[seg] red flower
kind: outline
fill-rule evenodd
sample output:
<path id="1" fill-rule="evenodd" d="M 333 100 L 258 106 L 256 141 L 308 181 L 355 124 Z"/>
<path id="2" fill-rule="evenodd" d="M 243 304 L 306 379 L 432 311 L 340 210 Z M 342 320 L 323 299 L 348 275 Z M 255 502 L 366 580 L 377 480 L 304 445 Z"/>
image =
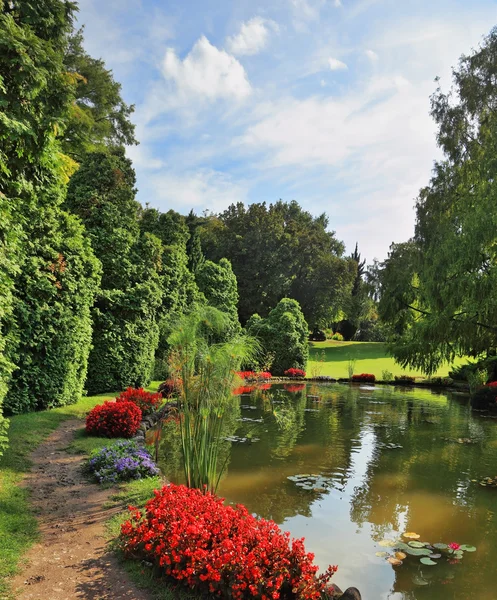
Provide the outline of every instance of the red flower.
<path id="1" fill-rule="evenodd" d="M 127 555 L 153 563 L 165 575 L 183 582 L 201 594 L 211 594 L 235 600 L 245 600 L 251 597 L 269 600 L 283 598 L 298 600 L 320 600 L 336 568 L 330 566 L 323 575 L 317 576 L 318 567 L 313 564 L 313 555 L 305 552 L 302 539 L 291 540 L 289 534 L 281 531 L 274 521 L 254 518 L 243 505 L 225 506 L 222 499 L 203 491 L 170 484 L 155 492 L 155 497 L 148 501 L 143 516 L 132 509 L 132 517 L 121 526 L 121 544 Z"/>
<path id="2" fill-rule="evenodd" d="M 454 551 L 459 550 L 460 548 L 460 544 L 456 543 L 451 543 L 447 546 Z"/>
<path id="3" fill-rule="evenodd" d="M 306 376 L 306 372 L 304 370 L 296 368 L 290 368 L 284 372 L 284 375 L 288 377 L 304 377 Z"/>
<path id="4" fill-rule="evenodd" d="M 122 401 L 120 402 L 106 401 L 104 404 L 95 406 L 86 417 L 86 429 L 87 433 L 104 437 L 120 437 L 129 438 L 135 435 L 140 425 L 142 417 L 142 411 L 135 403 Z"/>
<path id="5" fill-rule="evenodd" d="M 162 402 L 162 395 L 158 393 L 153 394 L 141 388 L 136 389 L 129 386 L 126 391 L 121 393 L 116 399 L 116 402 L 133 402 L 139 407 L 144 415 L 151 413 L 158 409 Z"/>

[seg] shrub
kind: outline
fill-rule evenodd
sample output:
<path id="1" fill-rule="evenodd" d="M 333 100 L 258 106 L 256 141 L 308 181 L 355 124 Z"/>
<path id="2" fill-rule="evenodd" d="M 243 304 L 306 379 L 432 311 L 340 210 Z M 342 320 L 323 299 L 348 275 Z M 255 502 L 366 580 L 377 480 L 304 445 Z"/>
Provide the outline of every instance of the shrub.
<path id="1" fill-rule="evenodd" d="M 199 594 L 214 594 L 221 598 L 242 600 L 246 598 L 311 600 L 320 598 L 337 567 L 329 567 L 325 574 L 317 577 L 318 567 L 313 564 L 313 555 L 305 552 L 303 540 L 290 540 L 289 533 L 283 533 L 273 521 L 255 518 L 243 505 L 225 506 L 222 499 L 210 493 L 171 484 L 155 491 L 155 496 L 146 503 L 144 515 L 132 508 L 132 518 L 121 526 L 121 544 L 126 555 L 151 562 L 165 574 L 185 583 Z"/>
<path id="2" fill-rule="evenodd" d="M 238 371 L 237 374 L 240 378 L 244 380 L 247 379 L 255 379 L 256 377 L 256 373 L 253 371 Z"/>
<path id="3" fill-rule="evenodd" d="M 287 369 L 284 373 L 285 376 L 290 377 L 304 377 L 306 376 L 306 372 L 302 369 L 294 368 L 289 368 L 291 369 Z"/>
<path id="4" fill-rule="evenodd" d="M 88 434 L 106 437 L 118 437 L 129 438 L 136 434 L 142 418 L 142 410 L 133 402 L 122 401 L 120 402 L 106 401 L 104 404 L 95 406 L 86 417 L 86 430 Z"/>
<path id="5" fill-rule="evenodd" d="M 344 341 L 344 337 L 341 333 L 337 332 L 333 334 L 330 339 L 336 341 Z"/>
<path id="6" fill-rule="evenodd" d="M 177 396 L 181 393 L 181 380 L 168 379 L 160 384 L 158 389 L 158 393 L 162 395 L 162 397 L 167 398 L 171 398 Z"/>
<path id="7" fill-rule="evenodd" d="M 413 376 L 408 375 L 404 374 L 399 375 L 401 376 L 395 376 L 395 382 L 400 383 L 406 383 L 410 384 L 415 383 L 415 377 Z"/>
<path id="8" fill-rule="evenodd" d="M 490 388 L 497 388 L 497 381 L 493 381 L 491 382 L 490 382 L 486 385 Z"/>
<path id="9" fill-rule="evenodd" d="M 272 374 L 268 371 L 257 372 L 256 377 L 258 379 L 267 380 L 272 378 Z"/>
<path id="10" fill-rule="evenodd" d="M 135 388 L 129 387 L 116 398 L 116 402 L 132 402 L 138 406 L 141 410 L 143 415 L 147 415 L 157 410 L 162 402 L 162 393 L 157 393 L 153 394 L 141 388 Z"/>
<path id="11" fill-rule="evenodd" d="M 387 370 L 383 370 L 382 373 L 382 381 L 392 381 L 393 379 L 393 373 Z"/>
<path id="12" fill-rule="evenodd" d="M 326 333 L 323 331 L 315 328 L 309 336 L 309 341 L 326 341 Z"/>
<path id="13" fill-rule="evenodd" d="M 143 449 L 138 447 L 136 443 L 127 441 L 123 441 L 97 451 L 93 452 L 87 462 L 87 470 L 92 473 L 99 483 L 115 483 L 119 481 L 125 481 L 158 475 L 159 470 L 152 460 L 151 456 Z"/>
<path id="14" fill-rule="evenodd" d="M 352 381 L 355 382 L 365 382 L 374 383 L 376 379 L 374 374 L 363 373 L 361 374 L 353 375 L 352 377 Z"/>

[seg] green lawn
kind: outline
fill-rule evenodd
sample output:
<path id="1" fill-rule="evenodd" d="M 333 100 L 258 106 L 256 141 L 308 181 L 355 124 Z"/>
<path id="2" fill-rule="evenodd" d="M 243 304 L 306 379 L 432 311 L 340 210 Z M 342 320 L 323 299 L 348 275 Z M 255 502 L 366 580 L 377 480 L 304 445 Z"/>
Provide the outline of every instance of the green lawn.
<path id="1" fill-rule="evenodd" d="M 377 379 L 382 379 L 382 370 L 389 370 L 394 376 L 405 373 L 416 376 L 423 377 L 423 372 L 406 369 L 395 363 L 394 359 L 387 354 L 385 343 L 371 342 L 348 342 L 327 341 L 323 342 L 310 342 L 310 356 L 307 367 L 307 376 L 314 376 L 326 375 L 336 378 L 345 378 L 349 376 L 348 369 L 349 359 L 356 359 L 354 374 L 365 373 L 373 373 Z M 451 366 L 446 365 L 435 374 L 439 376 L 447 376 Z M 455 364 L 465 364 L 465 359 L 458 359 Z"/>

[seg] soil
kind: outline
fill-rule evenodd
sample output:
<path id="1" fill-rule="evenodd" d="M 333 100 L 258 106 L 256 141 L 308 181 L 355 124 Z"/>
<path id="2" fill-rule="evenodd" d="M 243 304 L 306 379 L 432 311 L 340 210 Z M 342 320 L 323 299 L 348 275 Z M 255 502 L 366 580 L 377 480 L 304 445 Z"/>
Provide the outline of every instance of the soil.
<path id="1" fill-rule="evenodd" d="M 130 580 L 107 545 L 105 535 L 105 522 L 118 512 L 119 508 L 104 508 L 115 489 L 104 489 L 90 482 L 82 472 L 83 456 L 69 453 L 65 450 L 71 442 L 77 429 L 81 427 L 81 420 L 65 421 L 32 455 L 33 466 L 24 483 L 30 489 L 32 506 L 39 521 L 41 539 L 24 557 L 26 567 L 11 581 L 17 600 L 71 600 L 75 599 L 110 600 L 151 600 L 151 596 L 136 587 Z"/>

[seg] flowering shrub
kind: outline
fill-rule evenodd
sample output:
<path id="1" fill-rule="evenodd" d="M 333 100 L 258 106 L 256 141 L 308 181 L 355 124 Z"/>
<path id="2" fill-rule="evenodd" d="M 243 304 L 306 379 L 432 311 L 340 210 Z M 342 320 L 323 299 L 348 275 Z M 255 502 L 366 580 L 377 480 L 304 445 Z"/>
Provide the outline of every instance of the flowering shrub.
<path id="1" fill-rule="evenodd" d="M 305 389 L 306 385 L 305 383 L 300 383 L 302 384 L 284 384 L 284 389 L 289 392 L 293 393 L 297 393 L 302 391 Z"/>
<path id="2" fill-rule="evenodd" d="M 364 373 L 360 374 L 354 375 L 352 377 L 352 381 L 355 382 L 367 382 L 374 383 L 375 381 L 375 375 L 373 374 Z"/>
<path id="3" fill-rule="evenodd" d="M 415 377 L 404 374 L 403 374 L 399 376 L 395 376 L 395 381 L 397 382 L 414 383 L 415 381 Z"/>
<path id="4" fill-rule="evenodd" d="M 181 387 L 182 383 L 181 380 L 168 379 L 159 385 L 158 392 L 165 398 L 171 398 L 180 395 L 181 391 Z"/>
<path id="5" fill-rule="evenodd" d="M 261 379 L 265 380 L 270 379 L 272 378 L 272 374 L 270 372 L 266 371 L 261 371 L 263 372 L 258 372 L 256 375 L 257 379 Z"/>
<path id="6" fill-rule="evenodd" d="M 121 437 L 128 438 L 134 436 L 139 428 L 142 417 L 142 410 L 133 402 L 128 402 L 124 401 L 118 402 L 106 401 L 104 404 L 95 406 L 86 417 L 86 429 L 87 433 L 104 437 Z"/>
<path id="7" fill-rule="evenodd" d="M 288 377 L 304 377 L 306 376 L 306 372 L 304 370 L 296 368 L 290 368 L 284 372 L 284 375 Z"/>
<path id="8" fill-rule="evenodd" d="M 126 391 L 121 393 L 116 399 L 116 402 L 133 402 L 141 409 L 142 415 L 146 415 L 158 409 L 162 402 L 162 393 L 157 393 L 153 394 L 141 388 L 135 389 L 137 388 L 128 387 Z"/>
<path id="9" fill-rule="evenodd" d="M 121 526 L 121 541 L 124 552 L 129 556 L 152 562 L 165 574 L 185 583 L 200 595 L 210 593 L 222 598 L 240 600 L 252 597 L 262 600 L 316 600 L 320 598 L 337 567 L 329 567 L 325 574 L 317 577 L 318 566 L 313 565 L 313 555 L 305 552 L 303 540 L 290 540 L 289 533 L 283 533 L 273 521 L 258 519 L 251 515 L 243 505 L 225 506 L 222 499 L 210 493 L 171 484 L 155 491 L 155 496 L 146 503 L 144 515 L 130 506 L 132 517 Z"/>
<path id="10" fill-rule="evenodd" d="M 150 456 L 145 450 L 139 448 L 134 442 L 125 441 L 118 442 L 113 445 L 92 453 L 87 463 L 87 468 L 95 477 L 99 483 L 115 483 L 119 481 L 125 481 L 158 475 L 159 470 L 152 460 Z"/>
<path id="11" fill-rule="evenodd" d="M 236 374 L 242 379 L 254 379 L 256 375 L 254 371 L 240 371 Z"/>
<path id="12" fill-rule="evenodd" d="M 497 388 L 497 381 L 493 381 L 489 383 L 488 382 L 487 387 L 492 388 Z"/>

